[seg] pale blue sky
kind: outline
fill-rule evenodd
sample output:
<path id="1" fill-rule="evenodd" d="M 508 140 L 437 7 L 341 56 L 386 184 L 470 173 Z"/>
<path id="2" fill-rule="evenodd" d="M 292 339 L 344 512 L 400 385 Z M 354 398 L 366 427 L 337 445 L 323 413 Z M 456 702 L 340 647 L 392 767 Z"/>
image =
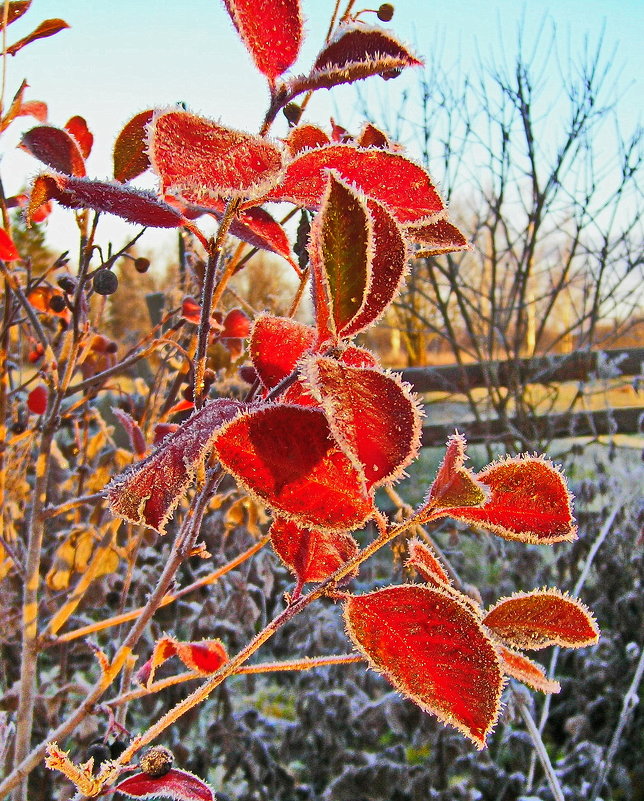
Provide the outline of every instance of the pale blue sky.
<path id="1" fill-rule="evenodd" d="M 85 117 L 96 138 L 88 166 L 89 175 L 107 179 L 111 169 L 111 148 L 116 134 L 127 120 L 141 109 L 184 101 L 190 109 L 233 126 L 256 131 L 267 104 L 265 81 L 256 71 L 234 31 L 220 0 L 187 0 L 173 3 L 157 0 L 34 0 L 30 11 L 9 29 L 9 42 L 27 33 L 43 18 L 63 17 L 72 27 L 54 37 L 34 43 L 8 62 L 7 96 L 11 96 L 24 76 L 30 85 L 27 98 L 48 101 L 51 123 L 61 125 L 75 113 Z M 421 55 L 439 47 L 449 61 L 460 60 L 460 70 L 469 71 L 477 58 L 498 50 L 501 36 L 505 52 L 512 53 L 519 21 L 524 18 L 528 38 L 544 24 L 555 24 L 564 40 L 569 37 L 574 51 L 586 34 L 595 42 L 604 25 L 608 53 L 616 46 L 616 66 L 622 71 L 621 84 L 625 91 L 622 119 L 628 129 L 640 118 L 644 61 L 641 33 L 644 28 L 644 0 L 528 0 L 524 4 L 510 0 L 452 0 L 451 4 L 425 0 L 398 0 L 390 28 Z M 33 125 L 26 119 L 3 136 L 0 146 L 3 155 L 1 168 L 6 191 L 12 193 L 39 169 L 34 160 L 15 148 L 20 133 Z M 305 71 L 323 40 L 333 0 L 303 0 L 307 37 L 296 71 Z M 309 106 L 309 118 L 325 122 L 332 113 L 349 122 L 355 121 L 355 96 L 352 89 L 320 93 Z M 67 213 L 59 212 L 51 217 L 49 239 L 55 247 L 69 246 L 73 230 Z M 394 105 L 401 90 L 414 84 L 413 73 L 383 84 L 378 78 L 379 92 Z M 131 228 L 102 222 L 102 229 L 119 243 Z M 149 245 L 173 240 L 175 236 L 146 234 Z M 274 133 L 282 134 L 286 127 L 280 119 Z"/>

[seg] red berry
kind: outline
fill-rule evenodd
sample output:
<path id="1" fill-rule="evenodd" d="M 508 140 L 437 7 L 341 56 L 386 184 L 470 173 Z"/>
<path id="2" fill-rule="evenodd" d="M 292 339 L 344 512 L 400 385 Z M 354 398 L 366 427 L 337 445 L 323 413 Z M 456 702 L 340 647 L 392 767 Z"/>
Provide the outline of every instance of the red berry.
<path id="1" fill-rule="evenodd" d="M 380 5 L 377 11 L 377 15 L 379 20 L 385 22 L 389 22 L 392 18 L 394 14 L 394 6 L 389 3 L 384 3 Z"/>
<path id="2" fill-rule="evenodd" d="M 135 270 L 140 273 L 146 273 L 150 266 L 150 260 L 144 257 L 140 257 L 135 259 L 134 264 Z"/>
<path id="3" fill-rule="evenodd" d="M 35 414 L 40 415 L 44 414 L 46 411 L 48 403 L 48 393 L 47 388 L 42 384 L 40 384 L 33 389 L 32 389 L 27 398 L 27 405 L 30 411 Z"/>

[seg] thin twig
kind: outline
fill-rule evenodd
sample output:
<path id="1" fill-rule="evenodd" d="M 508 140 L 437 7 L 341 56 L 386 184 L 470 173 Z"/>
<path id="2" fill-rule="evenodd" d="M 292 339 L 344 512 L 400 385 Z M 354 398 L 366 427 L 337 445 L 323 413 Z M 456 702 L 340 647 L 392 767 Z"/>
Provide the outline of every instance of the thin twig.
<path id="1" fill-rule="evenodd" d="M 555 772 L 539 731 L 532 717 L 523 697 L 518 692 L 514 691 L 513 695 L 519 710 L 535 748 L 535 751 L 543 768 L 555 801 L 565 801 L 562 789 L 558 778 Z"/>

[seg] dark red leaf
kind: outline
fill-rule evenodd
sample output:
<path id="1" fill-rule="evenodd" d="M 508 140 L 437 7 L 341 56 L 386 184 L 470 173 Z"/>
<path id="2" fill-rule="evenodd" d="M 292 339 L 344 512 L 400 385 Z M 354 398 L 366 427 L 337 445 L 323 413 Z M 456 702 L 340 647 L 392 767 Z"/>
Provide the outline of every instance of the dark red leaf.
<path id="1" fill-rule="evenodd" d="M 153 445 L 157 446 L 169 435 L 177 431 L 180 427 L 180 425 L 171 423 L 157 423 L 154 427 Z"/>
<path id="2" fill-rule="evenodd" d="M 85 119 L 81 116 L 76 115 L 69 119 L 64 128 L 68 133 L 72 135 L 78 144 L 82 156 L 86 159 L 90 154 L 92 149 L 94 138 L 92 134 L 89 130 Z"/>
<path id="3" fill-rule="evenodd" d="M 291 129 L 285 142 L 287 148 L 292 157 L 306 150 L 323 146 L 329 144 L 331 140 L 328 136 L 322 129 L 315 125 L 309 124 L 303 124 Z"/>
<path id="4" fill-rule="evenodd" d="M 20 147 L 38 159 L 59 172 L 72 176 L 82 177 L 86 175 L 84 159 L 78 142 L 65 130 L 49 125 L 42 125 L 34 128 L 24 134 L 21 140 Z"/>
<path id="5" fill-rule="evenodd" d="M 493 463 L 475 477 L 477 481 L 489 490 L 489 498 L 481 505 L 448 507 L 436 510 L 443 514 L 489 530 L 498 535 L 510 539 L 531 543 L 549 544 L 560 541 L 573 541 L 576 537 L 576 529 L 573 523 L 571 500 L 563 476 L 552 463 L 544 459 L 525 455 Z"/>
<path id="6" fill-rule="evenodd" d="M 280 404 L 267 406 L 242 415 L 224 427 L 215 438 L 214 446 L 222 465 L 238 479 L 246 488 L 284 516 L 304 526 L 341 530 L 356 529 L 369 518 L 373 510 L 372 498 L 347 456 L 337 448 L 332 438 L 324 415 L 321 411 L 300 406 Z"/>
<path id="7" fill-rule="evenodd" d="M 371 123 L 366 123 L 358 140 L 359 146 L 364 148 L 373 147 L 388 149 L 390 149 L 390 142 L 388 136 L 382 131 Z"/>
<path id="8" fill-rule="evenodd" d="M 48 404 L 48 393 L 47 389 L 43 384 L 39 384 L 29 392 L 27 400 L 28 409 L 33 413 L 38 415 L 42 415 L 46 412 Z"/>
<path id="9" fill-rule="evenodd" d="M 409 239 L 421 247 L 413 254 L 417 258 L 437 256 L 445 253 L 471 250 L 471 246 L 463 234 L 454 224 L 443 218 L 436 221 L 407 227 L 406 232 Z"/>
<path id="10" fill-rule="evenodd" d="M 131 415 L 117 407 L 112 407 L 112 412 L 122 425 L 128 435 L 133 453 L 140 457 L 144 456 L 147 448 L 144 436 L 137 422 L 133 419 Z"/>
<path id="11" fill-rule="evenodd" d="M 327 183 L 327 170 L 332 169 L 337 170 L 342 179 L 387 206 L 400 223 L 410 223 L 438 213 L 444 209 L 444 203 L 424 168 L 398 153 L 394 153 L 376 148 L 361 148 L 350 145 L 334 144 L 305 151 L 299 154 L 288 164 L 285 175 L 278 185 L 267 195 L 266 200 L 285 201 L 312 209 L 319 208 Z"/>
<path id="12" fill-rule="evenodd" d="M 349 636 L 375 669 L 384 674 L 396 688 L 426 711 L 460 730 L 480 748 L 484 746 L 488 734 L 498 718 L 503 679 L 496 650 L 477 617 L 468 606 L 455 597 L 441 590 L 417 585 L 404 585 L 391 587 L 348 599 L 345 606 L 345 618 Z"/>
<path id="13" fill-rule="evenodd" d="M 501 666 L 504 673 L 539 691 L 548 694 L 559 693 L 561 689 L 560 683 L 548 678 L 543 667 L 522 654 L 498 644 L 497 649 L 501 662 Z"/>
<path id="14" fill-rule="evenodd" d="M 587 608 L 579 601 L 562 594 L 557 588 L 545 590 L 536 590 L 526 593 L 516 593 L 508 598 L 502 599 L 489 610 L 483 621 L 486 626 L 513 647 L 537 650 L 554 644 L 565 647 L 578 648 L 595 644 L 599 637 L 599 630 L 593 617 Z"/>
<path id="15" fill-rule="evenodd" d="M 50 19 L 44 21 L 33 31 L 7 48 L 6 53 L 13 56 L 25 46 L 39 39 L 49 37 L 65 29 L 70 27 L 63 19 Z"/>
<path id="16" fill-rule="evenodd" d="M 241 402 L 222 398 L 208 403 L 190 418 L 173 434 L 166 438 L 150 456 L 132 466 L 109 484 L 107 490 L 110 506 L 114 514 L 132 522 L 148 526 L 163 534 L 172 513 L 191 483 L 198 468 L 212 448 L 213 441 L 219 429 L 224 423 L 237 415 L 245 407 Z"/>
<path id="17" fill-rule="evenodd" d="M 132 223 L 150 227 L 172 228 L 181 226 L 185 221 L 177 211 L 151 193 L 115 184 L 51 173 L 46 173 L 37 177 L 32 187 L 27 215 L 27 219 L 31 221 L 35 212 L 47 201 L 53 199 L 67 208 L 80 209 L 89 208 L 99 211 L 116 215 Z"/>
<path id="18" fill-rule="evenodd" d="M 307 379 L 311 393 L 325 411 L 331 431 L 337 443 L 365 479 L 369 487 L 391 483 L 401 477 L 404 469 L 416 457 L 420 445 L 421 417 L 417 402 L 407 385 L 403 385 L 398 377 L 373 368 L 359 368 L 347 366 L 331 358 L 312 357 L 304 363 L 303 372 Z"/>
<path id="19" fill-rule="evenodd" d="M 32 0 L 15 0 L 7 4 L 7 27 L 24 15 L 29 8 Z M 0 12 L 0 31 L 4 30 L 5 26 L 4 21 L 4 7 Z"/>
<path id="20" fill-rule="evenodd" d="M 324 88 L 328 89 L 339 84 L 350 83 L 376 75 L 388 76 L 410 66 L 422 66 L 422 62 L 417 58 L 387 30 L 358 22 L 341 26 L 319 54 L 309 75 L 292 79 L 288 85 L 291 95 L 295 96 L 303 92 Z"/>
<path id="21" fill-rule="evenodd" d="M 273 0 L 269 3 L 259 0 L 224 0 L 225 5 L 240 36 L 251 55 L 257 67 L 268 79 L 271 83 L 291 66 L 297 58 L 302 38 L 302 18 L 299 0 Z"/>
<path id="22" fill-rule="evenodd" d="M 215 794 L 209 786 L 193 774 L 183 770 L 173 768 L 161 776 L 155 777 L 143 772 L 132 775 L 117 784 L 112 790 L 132 797 L 141 798 L 151 798 L 164 797 L 174 799 L 178 801 L 215 801 Z"/>
<path id="23" fill-rule="evenodd" d="M 281 559 L 302 583 L 323 581 L 334 573 L 344 564 L 358 553 L 358 543 L 348 532 L 338 531 L 332 532 L 302 527 L 291 521 L 278 517 L 272 524 L 270 531 L 273 548 Z"/>
<path id="24" fill-rule="evenodd" d="M 128 182 L 139 175 L 149 168 L 150 164 L 147 152 L 147 129 L 153 118 L 154 110 L 146 110 L 136 115 L 123 127 L 114 144 L 113 153 L 114 178 L 120 182 Z"/>
<path id="25" fill-rule="evenodd" d="M 0 228 L 0 259 L 7 261 L 12 261 L 20 259 L 20 256 L 12 239 L 8 233 L 2 228 Z"/>
<path id="26" fill-rule="evenodd" d="M 156 113 L 150 126 L 149 154 L 152 167 L 160 177 L 162 191 L 181 195 L 184 190 L 190 193 L 190 202 L 200 203 L 202 198 L 217 197 L 257 198 L 274 186 L 282 172 L 282 155 L 278 148 L 263 138 L 225 127 L 215 122 L 181 110 Z"/>

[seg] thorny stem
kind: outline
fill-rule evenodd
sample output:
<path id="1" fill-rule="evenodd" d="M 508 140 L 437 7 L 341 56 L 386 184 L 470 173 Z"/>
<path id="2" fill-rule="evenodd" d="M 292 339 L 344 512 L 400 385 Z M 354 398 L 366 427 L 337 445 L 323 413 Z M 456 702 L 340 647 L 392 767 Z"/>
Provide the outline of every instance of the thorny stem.
<path id="1" fill-rule="evenodd" d="M 201 304 L 201 312 L 198 333 L 197 347 L 194 363 L 194 401 L 196 410 L 202 407 L 205 399 L 205 387 L 204 378 L 211 327 L 211 311 L 215 308 L 232 273 L 225 270 L 215 290 L 216 274 L 222 247 L 231 224 L 239 206 L 240 200 L 230 200 L 227 204 L 215 240 L 210 246 L 203 285 Z"/>

